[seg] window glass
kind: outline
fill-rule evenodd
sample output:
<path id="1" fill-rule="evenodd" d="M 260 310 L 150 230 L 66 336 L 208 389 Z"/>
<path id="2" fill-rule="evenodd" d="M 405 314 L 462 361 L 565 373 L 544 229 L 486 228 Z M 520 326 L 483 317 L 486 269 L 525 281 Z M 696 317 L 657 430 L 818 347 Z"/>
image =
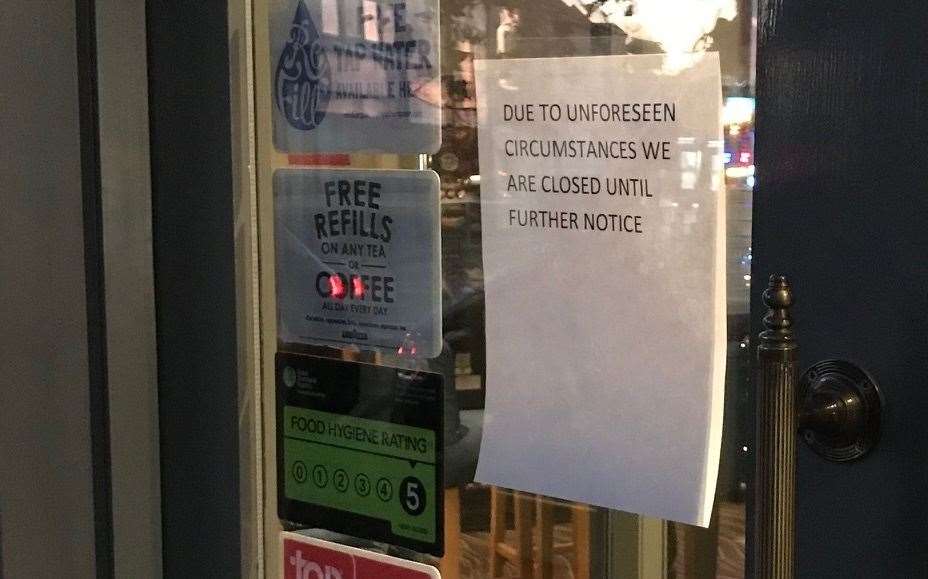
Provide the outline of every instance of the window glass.
<path id="1" fill-rule="evenodd" d="M 446 579 L 502 577 L 586 578 L 653 577 L 744 577 L 745 494 L 751 473 L 749 431 L 751 421 L 749 317 L 751 202 L 754 183 L 753 136 L 754 3 L 750 0 L 443 0 L 440 5 L 440 91 L 431 98 L 441 109 L 441 148 L 432 154 L 298 154 L 281 152 L 274 145 L 268 45 L 268 6 L 258 1 L 255 8 L 259 210 L 262 214 L 262 265 L 273 264 L 272 174 L 275 169 L 327 165 L 369 168 L 432 169 L 440 176 L 443 345 L 438 358 L 412 361 L 402 355 L 274 343 L 273 310 L 263 305 L 265 379 L 275 348 L 440 372 L 445 377 L 445 499 L 446 555 L 440 562 L 423 555 L 368 544 L 400 555 L 437 563 Z M 473 481 L 482 433 L 485 387 L 484 299 L 480 217 L 481 171 L 478 161 L 474 60 L 481 59 L 554 57 L 706 51 L 720 52 L 724 100 L 725 168 L 727 192 L 728 351 L 724 432 L 717 494 L 711 527 L 703 529 L 482 485 Z M 360 1 L 364 37 L 372 41 L 391 41 L 377 24 L 378 2 Z M 345 15 L 335 0 L 322 0 L 321 33 L 338 30 Z M 272 300 L 274 271 L 262 266 L 263 301 Z M 265 461 L 274 462 L 275 449 L 266 443 Z M 351 538 L 305 530 L 355 544 Z M 273 521 L 277 509 L 268 502 L 267 517 Z M 532 360 L 514 360 L 513 364 L 531 364 Z"/>

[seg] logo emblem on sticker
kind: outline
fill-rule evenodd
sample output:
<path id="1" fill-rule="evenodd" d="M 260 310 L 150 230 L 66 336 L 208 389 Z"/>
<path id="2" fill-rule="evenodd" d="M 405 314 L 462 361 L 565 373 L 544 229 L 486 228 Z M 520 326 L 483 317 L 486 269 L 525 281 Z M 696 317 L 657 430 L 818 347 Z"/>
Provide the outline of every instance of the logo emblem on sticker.
<path id="1" fill-rule="evenodd" d="M 283 380 L 286 387 L 291 388 L 296 384 L 297 378 L 296 370 L 289 366 L 286 366 L 283 371 Z"/>
<path id="2" fill-rule="evenodd" d="M 331 82 L 331 73 L 328 58 L 315 25 L 303 0 L 299 0 L 291 28 L 289 38 L 285 43 L 275 74 L 275 99 L 277 108 L 294 128 L 301 130 L 312 130 L 321 124 L 325 116 L 328 102 Z"/>

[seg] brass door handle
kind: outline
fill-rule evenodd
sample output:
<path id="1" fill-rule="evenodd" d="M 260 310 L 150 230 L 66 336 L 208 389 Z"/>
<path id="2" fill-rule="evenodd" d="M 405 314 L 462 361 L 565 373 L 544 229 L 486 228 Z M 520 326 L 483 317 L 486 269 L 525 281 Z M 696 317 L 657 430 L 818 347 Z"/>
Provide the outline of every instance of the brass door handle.
<path id="1" fill-rule="evenodd" d="M 759 579 L 793 579 L 796 571 L 796 495 L 797 433 L 818 454 L 829 461 L 844 462 L 858 459 L 872 449 L 879 439 L 883 403 L 879 388 L 865 371 L 847 361 L 829 360 L 816 363 L 800 376 L 798 365 L 798 347 L 790 311 L 794 300 L 791 286 L 785 276 L 772 276 L 763 297 L 768 310 L 757 351 L 758 368 L 755 461 L 754 574 Z"/>
<path id="2" fill-rule="evenodd" d="M 802 440 L 817 454 L 830 461 L 845 462 L 860 458 L 876 445 L 880 436 L 882 402 L 880 390 L 874 380 L 864 370 L 849 362 L 841 360 L 826 360 L 815 364 L 802 375 L 799 382 L 799 427 Z"/>

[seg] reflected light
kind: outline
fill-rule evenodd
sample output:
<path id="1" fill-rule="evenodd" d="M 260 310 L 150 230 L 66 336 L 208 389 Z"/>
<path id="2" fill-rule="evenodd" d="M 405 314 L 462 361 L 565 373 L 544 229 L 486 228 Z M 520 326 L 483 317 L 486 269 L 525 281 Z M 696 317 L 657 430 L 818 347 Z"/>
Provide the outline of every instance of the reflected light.
<path id="1" fill-rule="evenodd" d="M 725 99 L 723 110 L 723 123 L 727 125 L 735 125 L 750 124 L 753 120 L 755 109 L 755 99 L 750 97 L 729 97 Z"/>
<path id="2" fill-rule="evenodd" d="M 341 277 L 335 274 L 329 276 L 330 293 L 332 297 L 339 298 L 344 298 L 347 293 L 347 289 Z"/>
<path id="3" fill-rule="evenodd" d="M 337 0 L 323 0 L 322 7 L 322 28 L 324 33 L 332 35 L 338 35 L 340 30 Z"/>
<path id="4" fill-rule="evenodd" d="M 755 169 L 756 168 L 752 165 L 748 166 L 740 166 L 730 167 L 726 168 L 725 173 L 728 178 L 745 178 L 754 175 Z"/>
<path id="5" fill-rule="evenodd" d="M 702 53 L 714 42 L 709 35 L 713 32 L 719 19 L 732 21 L 737 17 L 738 7 L 736 0 L 637 0 L 633 2 L 626 0 L 605 0 L 596 12 L 590 14 L 591 20 L 595 16 L 619 27 L 626 35 L 626 43 L 636 39 L 658 43 L 671 58 L 665 71 L 671 73 L 687 68 L 692 60 L 693 53 Z M 673 18 L 668 18 L 667 14 L 674 14 Z"/>
<path id="6" fill-rule="evenodd" d="M 361 299 L 364 297 L 365 289 L 364 283 L 361 277 L 355 276 L 352 279 L 352 287 L 353 297 L 357 299 Z"/>
<path id="7" fill-rule="evenodd" d="M 414 343 L 408 349 L 404 346 L 400 346 L 397 351 L 397 354 L 401 356 L 407 355 L 411 356 L 415 356 L 417 352 L 417 349 Z"/>

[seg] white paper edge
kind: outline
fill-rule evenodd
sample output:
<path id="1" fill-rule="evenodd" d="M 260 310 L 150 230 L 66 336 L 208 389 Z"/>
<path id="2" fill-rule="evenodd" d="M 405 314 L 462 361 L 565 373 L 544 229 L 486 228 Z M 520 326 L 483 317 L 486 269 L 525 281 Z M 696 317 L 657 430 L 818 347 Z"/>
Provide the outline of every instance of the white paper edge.
<path id="1" fill-rule="evenodd" d="M 704 501 L 699 518 L 698 525 L 706 529 L 710 525 L 717 484 L 720 459 L 724 412 L 725 383 L 727 359 L 727 236 L 727 192 L 724 173 L 724 165 L 720 158 L 713 169 L 719 173 L 720 184 L 716 202 L 716 265 L 715 288 L 714 345 L 711 381 L 712 385 L 707 450 L 706 470 L 704 482 Z M 722 120 L 722 101 L 721 86 L 717 86 L 720 125 L 717 138 L 722 148 L 724 142 Z"/>

